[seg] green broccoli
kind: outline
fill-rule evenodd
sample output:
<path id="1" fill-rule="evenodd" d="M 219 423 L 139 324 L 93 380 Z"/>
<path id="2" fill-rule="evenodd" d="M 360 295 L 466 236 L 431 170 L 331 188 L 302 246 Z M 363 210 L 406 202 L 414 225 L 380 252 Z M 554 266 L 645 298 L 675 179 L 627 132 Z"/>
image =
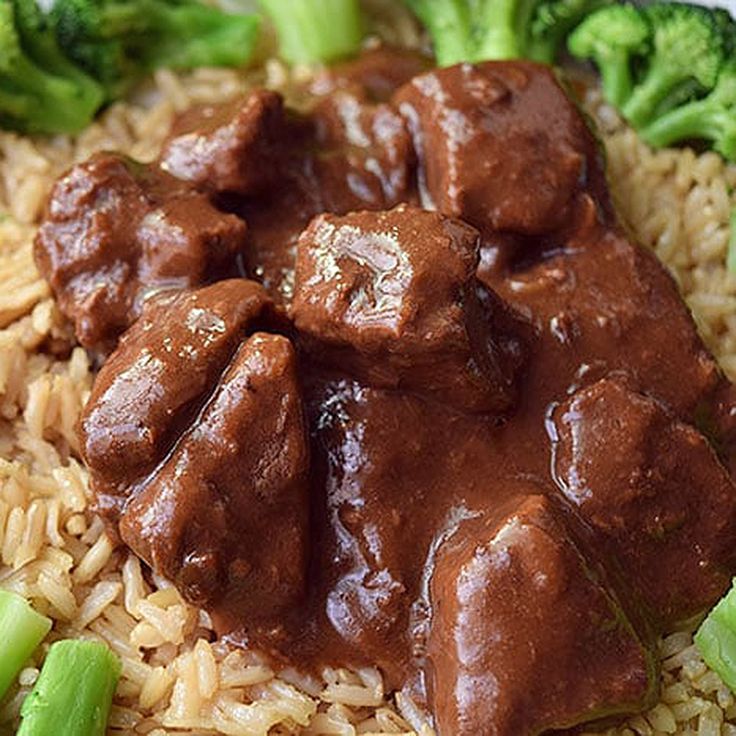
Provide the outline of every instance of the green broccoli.
<path id="1" fill-rule="evenodd" d="M 463 61 L 477 61 L 489 59 L 528 58 L 549 63 L 553 62 L 568 33 L 587 13 L 608 3 L 612 0 L 404 0 L 428 29 L 434 43 L 436 56 L 440 65 L 447 65 Z"/>
<path id="2" fill-rule="evenodd" d="M 64 58 L 57 46 L 53 35 L 34 10 L 35 2 L 23 0 L 14 3 L 9 0 L 0 0 L 0 126 L 30 133 L 76 133 L 89 123 L 102 102 L 103 94 L 97 83 Z"/>
<path id="3" fill-rule="evenodd" d="M 646 59 L 644 75 L 634 86 L 631 95 L 620 107 L 624 117 L 637 129 L 654 120 L 657 115 L 697 93 L 703 94 L 714 87 L 725 55 L 725 37 L 721 22 L 711 10 L 698 6 L 675 3 L 656 3 L 641 10 L 651 27 L 651 50 Z"/>
<path id="4" fill-rule="evenodd" d="M 554 62 L 567 37 L 574 28 L 590 13 L 609 4 L 606 0 L 568 0 L 564 2 L 557 0 L 546 0 L 538 5 L 530 25 L 527 53 L 526 55 L 537 61 L 548 63 Z"/>
<path id="5" fill-rule="evenodd" d="M 614 5 L 600 10 L 587 17 L 571 34 L 568 39 L 568 49 L 573 56 L 593 59 L 600 71 L 604 96 L 608 102 L 619 107 L 630 98 L 633 86 L 632 75 L 632 57 L 645 53 L 650 36 L 650 27 L 648 22 L 635 7 L 627 5 Z"/>
<path id="6" fill-rule="evenodd" d="M 683 140 L 700 139 L 712 142 L 715 149 L 727 159 L 736 160 L 736 61 L 730 59 L 721 69 L 715 86 L 708 96 L 672 109 L 656 119 L 639 132 L 645 140 L 654 147 L 664 147 Z"/>
<path id="7" fill-rule="evenodd" d="M 272 21 L 279 35 L 280 49 L 281 54 L 288 62 L 328 62 L 358 53 L 364 35 L 362 16 L 358 0 L 260 0 L 261 5 Z"/>
<path id="8" fill-rule="evenodd" d="M 117 97 L 142 74 L 160 67 L 186 69 L 201 66 L 240 66 L 249 60 L 254 50 L 259 28 L 259 18 L 254 15 L 230 15 L 194 0 L 56 0 L 51 9 L 50 17 L 60 44 L 69 56 L 104 85 L 109 99 Z"/>

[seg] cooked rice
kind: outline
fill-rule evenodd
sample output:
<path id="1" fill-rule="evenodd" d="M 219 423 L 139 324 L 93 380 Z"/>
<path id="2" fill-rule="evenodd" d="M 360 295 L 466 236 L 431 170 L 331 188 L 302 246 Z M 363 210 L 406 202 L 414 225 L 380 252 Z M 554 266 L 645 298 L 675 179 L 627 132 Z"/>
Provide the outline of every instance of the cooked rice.
<path id="1" fill-rule="evenodd" d="M 200 70 L 185 76 L 163 71 L 130 102 L 116 104 L 77 139 L 32 140 L 9 133 L 0 134 L 0 586 L 26 596 L 36 608 L 54 619 L 53 632 L 20 675 L 19 684 L 0 707 L 0 733 L 13 733 L 22 700 L 33 685 L 50 641 L 69 636 L 104 640 L 120 657 L 124 666 L 110 721 L 110 732 L 161 735 L 171 733 L 252 735 L 263 734 L 432 734 L 421 711 L 405 693 L 387 694 L 378 670 L 325 670 L 320 681 L 288 671 L 276 673 L 253 653 L 231 650 L 215 640 L 209 615 L 185 603 L 174 588 L 163 579 L 144 577 L 139 560 L 121 548 L 115 549 L 90 510 L 87 472 L 78 460 L 74 425 L 91 387 L 92 376 L 86 352 L 74 345 L 72 334 L 33 265 L 30 243 L 49 187 L 62 169 L 100 149 L 117 149 L 144 160 L 153 159 L 175 113 L 193 103 L 226 100 L 239 94 L 255 81 L 284 89 L 290 75 L 280 63 L 269 60 L 255 76 L 228 70 Z M 726 271 L 725 260 L 736 170 L 711 153 L 697 155 L 689 150 L 652 152 L 593 96 L 587 103 L 600 124 L 607 150 L 612 188 L 621 213 L 641 242 L 655 249 L 679 282 L 706 341 L 731 377 L 736 379 L 736 278 Z M 691 631 L 682 631 L 662 640 L 662 697 L 658 706 L 608 734 L 651 736 L 663 734 L 736 736 L 736 702 L 730 690 L 706 667 L 693 644 Z M 418 43 L 417 31 L 391 0 L 372 0 L 384 21 L 383 33 Z"/>

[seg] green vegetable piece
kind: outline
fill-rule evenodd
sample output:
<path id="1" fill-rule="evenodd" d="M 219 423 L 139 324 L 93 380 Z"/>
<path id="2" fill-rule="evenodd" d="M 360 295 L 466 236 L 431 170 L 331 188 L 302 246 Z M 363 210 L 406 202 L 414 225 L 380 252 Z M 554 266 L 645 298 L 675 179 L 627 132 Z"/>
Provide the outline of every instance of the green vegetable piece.
<path id="1" fill-rule="evenodd" d="M 535 11 L 530 27 L 526 55 L 530 58 L 540 62 L 552 64 L 555 60 L 566 39 L 572 30 L 588 15 L 598 9 L 611 4 L 612 0 L 545 0 L 539 4 Z"/>
<path id="2" fill-rule="evenodd" d="M 736 580 L 735 578 L 732 587 L 725 596 L 711 611 L 701 625 L 694 637 L 695 643 L 707 665 L 718 674 L 721 678 L 732 690 L 736 691 Z"/>
<path id="3" fill-rule="evenodd" d="M 707 96 L 675 108 L 666 112 L 640 131 L 644 140 L 654 147 L 664 147 L 687 139 L 698 139 L 710 141 L 716 150 L 729 160 L 736 161 L 736 60 L 731 60 L 722 67 L 715 87 Z"/>
<path id="4" fill-rule="evenodd" d="M 102 101 L 102 91 L 96 83 L 79 69 L 64 60 L 52 37 L 43 25 L 38 25 L 25 1 L 0 0 L 0 122 L 2 126 L 30 133 L 76 133 L 89 123 Z"/>
<path id="5" fill-rule="evenodd" d="M 50 619 L 36 612 L 25 599 L 13 593 L 0 589 L 0 698 L 3 697 L 33 652 L 49 632 L 52 624 Z M 2 106 L 2 97 L 0 93 L 0 106 Z"/>
<path id="6" fill-rule="evenodd" d="M 121 663 L 107 646 L 96 642 L 77 640 L 64 640 L 52 645 L 47 656 L 35 687 L 24 702 L 21 711 L 22 723 L 16 736 L 104 736 L 114 693 L 121 671 Z"/>
<path id="7" fill-rule="evenodd" d="M 358 0 L 261 0 L 261 5 L 272 21 L 279 35 L 280 51 L 283 58 L 292 63 L 329 62 L 358 53 L 364 35 L 361 11 Z"/>
<path id="8" fill-rule="evenodd" d="M 604 97 L 610 103 L 619 108 L 630 98 L 633 86 L 632 73 L 632 60 L 634 56 L 645 53 L 650 35 L 650 27 L 648 22 L 639 10 L 630 5 L 613 5 L 599 10 L 586 18 L 571 34 L 568 39 L 568 49 L 573 56 L 580 58 L 589 58 L 594 61 L 600 72 Z"/>
<path id="9" fill-rule="evenodd" d="M 736 207 L 731 212 L 729 221 L 730 235 L 729 239 L 726 264 L 729 272 L 736 275 Z M 733 603 L 736 609 L 736 599 Z"/>
<path id="10" fill-rule="evenodd" d="M 254 52 L 260 27 L 260 20 L 256 14 L 227 14 L 218 9 L 193 0 L 54 0 L 49 18 L 61 46 L 70 57 L 103 85 L 109 100 L 117 98 L 145 73 L 160 67 L 187 69 L 202 66 L 241 66 L 250 60 Z"/>
<path id="11" fill-rule="evenodd" d="M 635 128 L 639 129 L 653 120 L 667 98 L 677 98 L 683 88 L 690 94 L 695 84 L 702 94 L 712 89 L 717 80 L 719 71 L 724 59 L 726 41 L 720 19 L 709 9 L 682 3 L 667 3 L 661 2 L 646 6 L 642 11 L 652 28 L 651 52 L 646 61 L 646 70 L 642 79 L 635 85 L 631 95 L 621 108 L 623 115 Z"/>
<path id="12" fill-rule="evenodd" d="M 604 5 L 610 4 L 614 0 L 404 0 L 430 32 L 439 64 L 443 66 L 463 61 L 473 62 L 492 59 L 530 58 L 542 62 L 553 63 L 568 34 L 585 15 Z"/>

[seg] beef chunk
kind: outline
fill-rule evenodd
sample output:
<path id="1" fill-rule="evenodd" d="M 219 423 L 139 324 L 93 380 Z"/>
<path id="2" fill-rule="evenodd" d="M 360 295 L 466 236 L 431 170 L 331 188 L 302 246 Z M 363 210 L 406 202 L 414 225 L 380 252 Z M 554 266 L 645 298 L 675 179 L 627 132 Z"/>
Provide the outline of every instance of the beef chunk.
<path id="1" fill-rule="evenodd" d="M 440 734 L 450 736 L 535 736 L 550 729 L 570 727 L 594 718 L 629 712 L 645 706 L 654 694 L 657 681 L 653 655 L 634 632 L 612 592 L 603 585 L 597 571 L 586 563 L 548 498 L 531 494 L 506 516 L 491 522 L 492 515 L 462 523 L 454 535 L 440 547 L 430 585 L 433 616 L 428 647 L 433 706 Z"/>
<path id="2" fill-rule="evenodd" d="M 678 421 L 655 401 L 630 391 L 621 379 L 604 379 L 576 393 L 554 413 L 554 468 L 561 491 L 595 533 L 601 547 L 619 564 L 625 577 L 655 617 L 667 627 L 708 609 L 727 588 L 736 558 L 733 540 L 736 536 L 736 487 L 703 436 L 692 427 Z"/>
<path id="3" fill-rule="evenodd" d="M 139 164 L 121 155 L 101 153 L 74 167 L 55 185 L 35 242 L 35 258 L 40 271 L 50 284 L 63 313 L 73 321 L 78 339 L 86 347 L 110 348 L 119 334 L 138 318 L 146 296 L 160 289 L 196 286 L 234 270 L 235 257 L 244 245 L 246 226 L 240 218 L 219 212 L 207 199 L 158 169 Z"/>
<path id="4" fill-rule="evenodd" d="M 248 195 L 256 193 L 277 179 L 279 157 L 278 148 L 287 137 L 282 98 L 276 92 L 258 88 L 243 98 L 225 104 L 194 107 L 182 114 L 175 122 L 170 136 L 164 144 L 160 160 L 161 167 L 177 178 L 188 181 L 198 188 L 218 192 L 231 192 Z"/>
<path id="5" fill-rule="evenodd" d="M 578 110 L 562 90 L 549 67 L 517 61 L 459 65 L 432 71 L 417 78 L 398 91 L 394 99 L 410 125 L 420 162 L 420 185 L 427 204 L 450 216 L 461 217 L 484 233 L 498 229 L 533 235 L 550 232 L 566 224 L 576 194 L 586 187 L 594 188 L 597 199 L 608 201 L 597 147 Z"/>
<path id="6" fill-rule="evenodd" d="M 498 328 L 507 315 L 502 304 L 474 278 L 478 262 L 478 232 L 461 222 L 405 205 L 391 211 L 354 213 L 343 217 L 323 215 L 315 219 L 299 240 L 293 317 L 309 351 L 375 386 L 423 391 L 451 404 L 474 411 L 503 412 L 514 401 L 514 382 L 520 347 Z"/>
<path id="7" fill-rule="evenodd" d="M 289 151 L 279 183 L 263 196 L 246 201 L 241 211 L 249 223 L 249 233 L 246 259 L 249 274 L 262 281 L 274 297 L 289 301 L 293 290 L 293 274 L 298 236 L 314 216 L 323 212 L 345 213 L 362 209 L 380 210 L 414 199 L 414 155 L 411 140 L 403 119 L 388 105 L 366 103 L 359 96 L 347 91 L 341 91 L 318 102 L 309 114 L 292 117 L 289 140 L 283 143 Z"/>
<path id="8" fill-rule="evenodd" d="M 154 469 L 186 422 L 194 415 L 204 393 L 210 389 L 224 369 L 243 337 L 253 325 L 268 325 L 271 303 L 261 286 L 252 281 L 232 279 L 195 291 L 160 297 L 150 302 L 139 327 L 126 333 L 99 373 L 80 423 L 84 458 L 94 471 L 93 480 L 99 508 L 116 510 L 132 486 Z"/>
<path id="9" fill-rule="evenodd" d="M 430 58 L 416 51 L 384 46 L 380 46 L 363 52 L 360 56 L 340 63 L 331 65 L 318 73 L 309 85 L 309 92 L 315 95 L 327 95 L 339 90 L 347 89 L 362 95 L 367 99 L 380 102 L 388 102 L 395 91 L 416 76 L 428 70 L 433 65 Z"/>
<path id="10" fill-rule="evenodd" d="M 243 343 L 223 374 L 219 384 L 202 411 L 155 474 L 139 489 L 120 520 L 120 535 L 127 544 L 165 576 L 173 580 L 190 600 L 207 603 L 227 594 L 226 606 L 250 621 L 299 600 L 304 596 L 308 506 L 306 492 L 307 449 L 301 400 L 296 376 L 294 351 L 287 337 L 256 332 Z"/>
<path id="11" fill-rule="evenodd" d="M 308 443 L 293 348 L 287 338 L 259 331 L 271 323 L 270 304 L 260 286 L 249 281 L 231 280 L 150 303 L 98 375 L 93 393 L 80 422 L 81 442 L 99 509 L 112 521 L 118 521 L 121 538 L 156 570 L 173 580 L 188 599 L 198 604 L 215 605 L 225 615 L 232 609 L 248 613 L 251 622 L 302 597 L 306 572 Z"/>
<path id="12" fill-rule="evenodd" d="M 308 160 L 322 199 L 321 211 L 343 213 L 357 209 L 387 209 L 412 198 L 414 155 L 411 138 L 403 119 L 391 106 L 383 104 L 367 104 L 359 96 L 347 91 L 337 91 L 318 103 L 312 111 L 316 150 Z"/>
<path id="13" fill-rule="evenodd" d="M 691 422 L 722 380 L 718 365 L 701 340 L 691 316 L 674 281 L 653 252 L 632 242 L 620 230 L 603 227 L 598 223 L 585 223 L 568 241 L 564 249 L 558 249 L 509 277 L 481 268 L 477 276 L 520 313 L 530 314 L 541 342 L 537 349 L 539 357 L 529 362 L 535 384 L 545 386 L 553 399 L 563 395 L 570 385 L 579 385 L 582 377 L 588 384 L 613 372 L 625 371 L 637 389 L 663 402 L 684 421 Z"/>

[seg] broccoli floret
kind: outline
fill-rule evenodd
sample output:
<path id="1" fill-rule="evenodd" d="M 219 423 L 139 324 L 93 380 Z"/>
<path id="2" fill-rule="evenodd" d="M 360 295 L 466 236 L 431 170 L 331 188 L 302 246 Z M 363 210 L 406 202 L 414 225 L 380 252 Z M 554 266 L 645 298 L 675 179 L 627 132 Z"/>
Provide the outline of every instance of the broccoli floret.
<path id="1" fill-rule="evenodd" d="M 536 9 L 530 25 L 528 46 L 526 55 L 537 61 L 548 63 L 553 63 L 559 51 L 564 45 L 565 40 L 572 30 L 590 13 L 609 4 L 609 0 L 547 0 L 540 3 Z"/>
<path id="2" fill-rule="evenodd" d="M 102 91 L 96 83 L 62 56 L 56 44 L 53 35 L 28 3 L 20 2 L 14 5 L 10 0 L 0 0 L 0 125 L 30 133 L 76 133 L 90 122 L 102 101 Z"/>
<path id="3" fill-rule="evenodd" d="M 591 10 L 610 3 L 613 0 L 404 0 L 428 29 L 433 40 L 439 65 L 447 65 L 463 61 L 473 62 L 490 59 L 529 58 L 550 63 L 554 60 L 569 31 Z"/>
<path id="4" fill-rule="evenodd" d="M 568 39 L 568 49 L 573 56 L 592 59 L 598 68 L 601 76 L 603 93 L 607 101 L 617 107 L 622 105 L 631 97 L 633 85 L 632 76 L 633 56 L 645 54 L 651 33 L 648 21 L 635 7 L 627 5 L 613 5 L 599 10 L 586 18 L 572 33 Z"/>
<path id="5" fill-rule="evenodd" d="M 636 128 L 640 128 L 654 119 L 665 107 L 670 106 L 684 96 L 690 96 L 697 90 L 701 94 L 713 88 L 724 59 L 725 39 L 721 22 L 713 12 L 700 6 L 672 3 L 656 3 L 641 10 L 651 27 L 651 49 L 642 79 L 635 85 L 629 98 L 621 107 L 624 117 Z"/>
<path id="6" fill-rule="evenodd" d="M 51 10 L 50 17 L 60 44 L 67 54 L 104 85 L 109 99 L 117 97 L 142 74 L 160 67 L 186 69 L 201 66 L 240 66 L 251 58 L 258 35 L 259 21 L 256 15 L 231 15 L 193 0 L 56 0 Z"/>
<path id="7" fill-rule="evenodd" d="M 313 62 L 328 62 L 358 53 L 364 34 L 359 0 L 260 0 L 262 7 L 270 17 L 279 35 L 280 53 L 287 61 L 308 63 Z"/>
<path id="8" fill-rule="evenodd" d="M 97 80 L 105 90 L 106 100 L 110 101 L 122 96 L 143 72 L 139 64 L 132 61 L 127 56 L 122 42 L 117 38 L 100 35 L 105 25 L 101 17 L 101 4 L 88 0 L 58 0 L 53 5 L 49 16 L 59 42 L 71 59 Z"/>
<path id="9" fill-rule="evenodd" d="M 731 60 L 722 67 L 715 87 L 705 98 L 699 99 L 671 110 L 655 120 L 639 132 L 650 145 L 657 147 L 667 146 L 683 140 L 700 139 L 712 142 L 714 149 L 730 160 L 736 160 L 736 61 Z"/>

